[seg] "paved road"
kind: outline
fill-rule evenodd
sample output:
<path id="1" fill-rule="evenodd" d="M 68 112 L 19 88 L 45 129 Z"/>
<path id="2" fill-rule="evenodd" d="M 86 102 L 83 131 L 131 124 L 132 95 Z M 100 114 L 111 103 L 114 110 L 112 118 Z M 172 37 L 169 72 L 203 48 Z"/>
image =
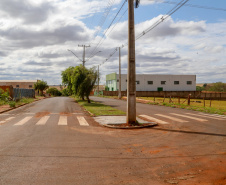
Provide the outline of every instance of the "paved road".
<path id="1" fill-rule="evenodd" d="M 164 124 L 152 129 L 130 130 L 114 130 L 100 126 L 70 98 L 62 97 L 54 98 L 45 99 L 0 115 L 0 185 L 23 184 L 23 185 L 32 184 L 52 184 L 56 185 L 69 184 L 88 184 L 92 185 L 113 184 L 151 184 L 155 185 L 162 184 L 171 184 L 175 183 L 184 184 L 217 184 L 226 182 L 226 162 L 225 129 L 219 130 L 211 134 L 207 128 L 210 123 L 204 122 L 199 122 L 198 128 L 204 131 L 197 134 L 189 129 L 195 129 L 188 126 L 194 122 L 179 123 L 165 119 L 170 124 Z M 221 120 L 216 120 L 215 125 L 219 126 L 226 122 Z M 184 127 L 184 132 L 177 131 Z M 150 115 L 144 112 L 141 114 Z"/>
<path id="2" fill-rule="evenodd" d="M 182 109 L 168 107 L 137 103 L 136 110 L 137 108 L 137 116 L 153 121 L 157 122 L 162 128 L 169 129 L 175 129 L 183 131 L 192 131 L 197 132 L 212 133 L 218 135 L 226 135 L 226 116 L 220 115 L 207 114 L 195 111 L 186 110 Z M 105 104 L 126 112 L 126 101 L 114 99 L 104 98 L 92 96 L 91 99 L 98 102 Z"/>

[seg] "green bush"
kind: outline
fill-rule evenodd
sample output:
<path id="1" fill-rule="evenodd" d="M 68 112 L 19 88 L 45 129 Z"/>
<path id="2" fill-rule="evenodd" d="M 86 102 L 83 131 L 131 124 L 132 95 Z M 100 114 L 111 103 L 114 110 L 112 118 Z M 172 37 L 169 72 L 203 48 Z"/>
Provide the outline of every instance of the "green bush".
<path id="1" fill-rule="evenodd" d="M 16 106 L 16 102 L 14 101 L 10 101 L 9 103 L 10 107 L 14 108 Z"/>
<path id="2" fill-rule="evenodd" d="M 56 88 L 50 88 L 45 92 L 54 96 L 60 96 L 63 94 Z"/>
<path id="3" fill-rule="evenodd" d="M 9 100 L 10 96 L 9 97 L 9 92 L 5 92 L 4 90 L 0 88 L 0 100 L 7 101 Z"/>
<path id="4" fill-rule="evenodd" d="M 64 96 L 70 96 L 71 94 L 69 90 L 67 89 L 69 88 L 66 88 L 61 91 L 63 97 Z"/>

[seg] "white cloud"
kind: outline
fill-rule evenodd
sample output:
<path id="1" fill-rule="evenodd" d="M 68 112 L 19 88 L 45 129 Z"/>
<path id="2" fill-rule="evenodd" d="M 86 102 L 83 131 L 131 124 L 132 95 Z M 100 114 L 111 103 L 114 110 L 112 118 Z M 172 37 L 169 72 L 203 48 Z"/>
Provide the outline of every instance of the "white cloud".
<path id="1" fill-rule="evenodd" d="M 71 0 L 62 1 L 58 0 L 41 0 L 37 1 L 31 0 L 1 0 L 0 5 L 0 71 L 0 79 L 44 79 L 50 84 L 61 84 L 61 71 L 70 66 L 81 64 L 81 61 L 71 54 L 67 49 L 73 50 L 79 58 L 82 58 L 83 49 L 76 46 L 79 44 L 91 44 L 91 48 L 87 48 L 87 57 L 91 56 L 91 53 L 101 38 L 101 34 L 94 38 L 95 32 L 99 29 L 98 25 L 107 6 L 109 1 L 93 0 L 94 1 L 82 0 L 75 1 Z M 211 23 L 204 21 L 189 21 L 170 18 L 136 41 L 136 59 L 137 73 L 169 74 L 197 74 L 197 78 L 199 82 L 217 81 L 225 81 L 225 76 L 226 68 L 224 58 L 225 60 L 226 21 Z M 90 67 L 100 64 L 101 83 L 104 83 L 106 74 L 113 72 L 118 72 L 118 51 L 105 63 L 106 59 L 113 52 L 115 48 L 127 43 L 128 31 L 127 21 L 121 21 L 116 26 L 113 31 L 101 40 L 104 42 L 93 52 L 103 51 L 88 61 L 85 66 Z M 163 16 L 161 14 L 151 20 L 143 21 L 136 25 L 136 35 L 145 30 Z M 121 50 L 122 60 L 122 72 L 127 73 L 127 45 Z M 120 0 L 115 1 L 111 1 L 114 5 L 112 9 L 116 8 L 123 2 Z M 153 1 L 141 1 L 142 5 L 153 3 Z M 111 18 L 116 14 L 111 14 Z"/>

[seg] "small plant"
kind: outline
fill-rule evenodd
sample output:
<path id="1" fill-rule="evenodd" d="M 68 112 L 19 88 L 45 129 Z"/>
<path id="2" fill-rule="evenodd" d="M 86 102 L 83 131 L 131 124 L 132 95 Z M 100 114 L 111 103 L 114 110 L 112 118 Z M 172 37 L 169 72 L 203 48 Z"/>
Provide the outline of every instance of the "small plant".
<path id="1" fill-rule="evenodd" d="M 9 104 L 10 107 L 13 108 L 16 106 L 16 102 L 14 101 L 10 101 Z"/>

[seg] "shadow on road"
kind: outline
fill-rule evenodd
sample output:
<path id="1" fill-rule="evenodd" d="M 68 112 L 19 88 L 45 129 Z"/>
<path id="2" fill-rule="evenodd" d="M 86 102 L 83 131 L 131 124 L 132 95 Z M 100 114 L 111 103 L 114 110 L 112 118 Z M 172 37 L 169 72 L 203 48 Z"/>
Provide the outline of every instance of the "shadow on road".
<path id="1" fill-rule="evenodd" d="M 217 136 L 226 137 L 226 134 L 222 134 L 212 133 L 198 132 L 191 131 L 177 130 L 168 129 L 160 128 L 150 128 L 148 129 L 158 130 L 171 132 L 182 133 L 191 134 L 204 135 Z"/>

